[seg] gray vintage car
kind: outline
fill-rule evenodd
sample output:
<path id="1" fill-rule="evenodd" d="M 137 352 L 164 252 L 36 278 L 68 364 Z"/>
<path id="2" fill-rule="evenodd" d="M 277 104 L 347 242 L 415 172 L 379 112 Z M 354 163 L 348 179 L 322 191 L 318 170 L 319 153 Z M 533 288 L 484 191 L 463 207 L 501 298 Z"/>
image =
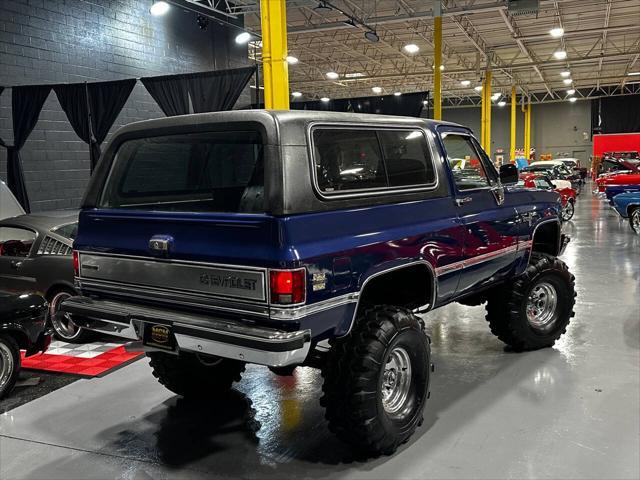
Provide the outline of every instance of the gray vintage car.
<path id="1" fill-rule="evenodd" d="M 81 342 L 87 333 L 73 324 L 68 315 L 58 313 L 59 304 L 65 299 L 76 294 L 73 281 L 72 244 L 76 234 L 78 217 L 78 211 L 54 211 L 19 216 L 0 220 L 0 290 L 16 293 L 36 292 L 46 298 L 49 303 L 51 324 L 57 337 L 62 340 L 70 342 Z"/>

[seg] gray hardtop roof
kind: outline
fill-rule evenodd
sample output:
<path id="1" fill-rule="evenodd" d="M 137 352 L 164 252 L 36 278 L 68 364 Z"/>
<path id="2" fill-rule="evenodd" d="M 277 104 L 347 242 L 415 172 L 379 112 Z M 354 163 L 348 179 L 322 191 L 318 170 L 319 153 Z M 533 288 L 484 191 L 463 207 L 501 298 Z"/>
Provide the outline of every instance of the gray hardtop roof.
<path id="1" fill-rule="evenodd" d="M 304 128 L 310 123 L 349 123 L 383 124 L 389 126 L 397 126 L 421 124 L 428 129 L 434 129 L 439 125 L 445 125 L 465 128 L 458 124 L 415 117 L 411 117 L 371 114 L 300 110 L 261 110 L 255 109 L 191 114 L 135 122 L 122 127 L 116 132 L 117 136 L 148 131 L 169 129 L 173 127 L 183 127 L 196 126 L 200 128 L 216 124 L 226 124 L 234 122 L 258 122 L 266 127 L 268 136 L 277 135 L 280 127 L 287 126 L 295 129 Z M 284 132 L 280 132 L 281 139 Z M 290 139 L 284 143 L 289 143 Z"/>

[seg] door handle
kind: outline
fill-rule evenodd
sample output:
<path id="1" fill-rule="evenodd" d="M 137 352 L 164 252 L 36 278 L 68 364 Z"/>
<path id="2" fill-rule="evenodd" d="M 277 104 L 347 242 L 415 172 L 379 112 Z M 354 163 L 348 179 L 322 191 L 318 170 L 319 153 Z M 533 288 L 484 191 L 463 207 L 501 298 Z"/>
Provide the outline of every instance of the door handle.
<path id="1" fill-rule="evenodd" d="M 460 206 L 467 203 L 469 203 L 474 199 L 471 197 L 464 197 L 462 198 L 458 198 L 455 200 L 457 205 Z"/>
<path id="2" fill-rule="evenodd" d="M 18 269 L 23 265 L 23 261 L 13 260 L 10 263 L 10 267 L 17 270 Z"/>

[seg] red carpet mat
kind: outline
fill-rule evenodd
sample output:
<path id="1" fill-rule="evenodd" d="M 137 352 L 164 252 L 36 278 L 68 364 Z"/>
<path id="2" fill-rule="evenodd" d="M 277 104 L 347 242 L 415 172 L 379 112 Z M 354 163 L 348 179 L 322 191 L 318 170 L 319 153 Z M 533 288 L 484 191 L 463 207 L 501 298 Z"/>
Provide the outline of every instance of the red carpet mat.
<path id="1" fill-rule="evenodd" d="M 38 354 L 25 359 L 22 351 L 22 367 L 28 369 L 71 374 L 89 377 L 102 376 L 135 360 L 142 356 L 144 352 L 126 352 L 123 343 L 112 343 L 98 342 L 82 344 L 70 344 L 54 340 L 46 353 Z"/>

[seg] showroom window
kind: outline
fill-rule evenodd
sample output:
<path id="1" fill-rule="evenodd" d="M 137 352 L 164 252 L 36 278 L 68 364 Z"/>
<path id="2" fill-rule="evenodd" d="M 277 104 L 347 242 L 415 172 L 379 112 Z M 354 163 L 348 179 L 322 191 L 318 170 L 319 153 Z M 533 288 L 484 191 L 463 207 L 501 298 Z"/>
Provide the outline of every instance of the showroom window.
<path id="1" fill-rule="evenodd" d="M 316 128 L 313 132 L 314 158 L 318 188 L 323 193 L 362 191 L 403 187 L 422 187 L 435 184 L 436 176 L 425 136 L 420 130 L 400 129 L 396 130 L 350 129 Z"/>
<path id="2" fill-rule="evenodd" d="M 27 257 L 29 254 L 37 236 L 35 232 L 27 229 L 10 227 L 0 227 L 0 256 L 9 257 Z"/>
<path id="3" fill-rule="evenodd" d="M 234 212 L 247 213 L 264 212 L 264 181 L 263 148 L 260 135 L 255 132 L 211 132 L 207 133 L 161 136 L 131 140 L 123 143 L 116 156 L 110 177 L 102 197 L 101 206 L 109 208 L 124 208 L 181 211 Z"/>

